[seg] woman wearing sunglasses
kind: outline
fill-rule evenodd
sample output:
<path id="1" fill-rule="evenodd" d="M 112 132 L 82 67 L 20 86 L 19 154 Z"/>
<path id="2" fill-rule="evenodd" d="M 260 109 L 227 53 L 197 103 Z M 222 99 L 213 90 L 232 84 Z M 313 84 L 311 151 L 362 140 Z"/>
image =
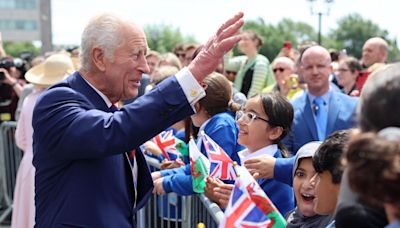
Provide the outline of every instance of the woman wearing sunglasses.
<path id="1" fill-rule="evenodd" d="M 286 57 L 277 57 L 272 63 L 272 69 L 275 78 L 276 84 L 270 86 L 263 89 L 263 93 L 269 92 L 273 92 L 278 93 L 283 96 L 291 100 L 296 97 L 301 95 L 303 93 L 303 89 L 299 86 L 299 82 L 298 77 L 295 73 L 295 63 L 290 58 Z"/>
<path id="2" fill-rule="evenodd" d="M 238 153 L 242 163 L 248 159 L 264 155 L 271 156 L 277 158 L 285 157 L 288 153 L 281 140 L 289 133 L 293 118 L 293 109 L 290 103 L 285 98 L 278 94 L 272 93 L 265 93 L 267 94 L 257 95 L 248 100 L 243 110 L 237 112 L 236 116 L 236 120 L 239 130 L 238 143 L 246 147 L 246 149 Z M 290 186 L 273 179 L 258 179 L 257 181 L 261 187 L 278 209 L 283 216 L 294 208 L 294 202 L 293 191 Z M 229 199 L 231 186 L 220 183 L 219 187 L 213 188 L 220 199 L 220 206 L 225 206 Z"/>

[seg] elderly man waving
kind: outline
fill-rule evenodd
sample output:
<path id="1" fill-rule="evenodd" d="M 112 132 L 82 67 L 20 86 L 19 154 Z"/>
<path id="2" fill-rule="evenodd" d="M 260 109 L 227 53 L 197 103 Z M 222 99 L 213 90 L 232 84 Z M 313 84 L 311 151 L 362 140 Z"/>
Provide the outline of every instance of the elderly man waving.
<path id="1" fill-rule="evenodd" d="M 119 100 L 132 98 L 137 95 L 142 74 L 149 71 L 145 56 L 148 48 L 145 34 L 141 28 L 135 24 L 110 14 L 102 14 L 91 20 L 83 32 L 81 46 L 81 69 L 48 90 L 38 100 L 33 113 L 34 143 L 34 154 L 33 163 L 36 169 L 36 227 L 115 227 L 122 228 L 136 226 L 135 214 L 145 203 L 153 188 L 151 176 L 143 156 L 137 149 L 128 160 L 126 152 L 131 151 L 167 127 L 180 120 L 193 114 L 193 104 L 204 96 L 204 91 L 200 85 L 204 78 L 216 68 L 224 54 L 234 46 L 240 39 L 237 33 L 243 23 L 241 12 L 223 24 L 215 35 L 209 40 L 200 53 L 188 67 L 163 82 L 155 89 L 119 110 L 115 105 Z"/>

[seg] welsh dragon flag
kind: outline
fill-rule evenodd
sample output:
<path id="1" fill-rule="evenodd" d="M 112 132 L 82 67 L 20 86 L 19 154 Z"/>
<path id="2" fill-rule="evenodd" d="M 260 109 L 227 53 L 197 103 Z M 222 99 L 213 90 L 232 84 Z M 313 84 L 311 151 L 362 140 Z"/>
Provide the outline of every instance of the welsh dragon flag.
<path id="1" fill-rule="evenodd" d="M 193 191 L 197 193 L 204 193 L 204 189 L 206 185 L 205 180 L 206 177 L 208 173 L 210 167 L 210 163 L 208 159 L 200 152 L 196 144 L 192 138 L 189 142 L 190 167 L 191 172 L 192 180 Z"/>

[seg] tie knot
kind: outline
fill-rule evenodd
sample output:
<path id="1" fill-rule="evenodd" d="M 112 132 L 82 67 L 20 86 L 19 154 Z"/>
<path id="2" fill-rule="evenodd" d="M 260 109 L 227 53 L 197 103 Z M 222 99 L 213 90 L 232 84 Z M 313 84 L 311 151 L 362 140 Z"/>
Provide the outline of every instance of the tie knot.
<path id="1" fill-rule="evenodd" d="M 314 99 L 314 103 L 319 106 L 324 105 L 325 102 L 324 101 L 322 98 L 323 97 L 317 97 Z"/>

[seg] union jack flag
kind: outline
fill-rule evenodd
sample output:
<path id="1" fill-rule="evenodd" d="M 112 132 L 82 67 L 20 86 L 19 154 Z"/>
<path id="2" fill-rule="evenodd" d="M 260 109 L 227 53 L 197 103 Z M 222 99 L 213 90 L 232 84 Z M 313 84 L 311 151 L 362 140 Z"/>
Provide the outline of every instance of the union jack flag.
<path id="1" fill-rule="evenodd" d="M 250 197 L 245 189 L 242 189 L 242 185 L 239 180 L 236 180 L 234 189 L 233 190 L 227 207 L 225 211 L 225 216 L 224 220 L 220 224 L 219 228 L 232 227 L 255 228 L 265 228 L 270 227 L 271 221 L 255 204 Z"/>
<path id="2" fill-rule="evenodd" d="M 203 132 L 202 133 L 202 138 L 205 149 L 208 155 L 209 160 L 211 164 L 210 168 L 210 172 L 209 176 L 221 179 L 222 180 L 234 180 L 236 179 L 236 175 L 235 171 L 233 167 L 233 161 L 219 145 Z"/>
<path id="3" fill-rule="evenodd" d="M 234 167 L 239 175 L 235 182 L 235 186 L 232 192 L 225 214 L 225 218 L 219 227 L 260 227 L 277 228 L 286 227 L 286 221 L 279 212 L 258 184 L 247 170 L 246 168 L 239 166 Z"/>
<path id="4" fill-rule="evenodd" d="M 154 141 L 158 146 L 160 148 L 163 155 L 167 160 L 175 160 L 179 157 L 179 153 L 176 147 L 175 137 L 172 130 L 168 130 L 170 131 L 164 131 L 154 137 Z"/>

